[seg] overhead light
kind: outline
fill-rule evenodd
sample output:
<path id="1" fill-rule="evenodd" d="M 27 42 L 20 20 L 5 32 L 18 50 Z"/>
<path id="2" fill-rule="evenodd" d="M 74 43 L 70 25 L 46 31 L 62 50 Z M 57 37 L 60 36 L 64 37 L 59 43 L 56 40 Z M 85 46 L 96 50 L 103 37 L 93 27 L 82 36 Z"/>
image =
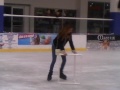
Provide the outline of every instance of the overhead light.
<path id="1" fill-rule="evenodd" d="M 109 6 L 109 4 L 106 5 Z"/>
<path id="2" fill-rule="evenodd" d="M 92 5 L 89 6 L 92 7 Z"/>

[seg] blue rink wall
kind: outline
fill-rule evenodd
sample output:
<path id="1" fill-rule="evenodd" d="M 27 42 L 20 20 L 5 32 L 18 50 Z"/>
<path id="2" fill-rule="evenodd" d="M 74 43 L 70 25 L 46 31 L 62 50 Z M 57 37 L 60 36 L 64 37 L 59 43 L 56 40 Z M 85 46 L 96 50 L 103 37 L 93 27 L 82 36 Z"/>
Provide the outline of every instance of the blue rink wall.
<path id="1" fill-rule="evenodd" d="M 4 22 L 3 24 L 4 20 L 4 15 L 3 17 L 4 10 L 4 6 L 2 5 L 0 5 L 0 33 L 3 32 L 4 28 L 4 24 L 3 26 Z"/>
<path id="2" fill-rule="evenodd" d="M 116 35 L 120 35 L 120 12 L 111 12 L 110 15 L 111 19 L 113 19 L 113 21 L 111 21 L 111 26 L 110 24 L 111 28 L 110 27 L 111 31 L 110 29 L 111 33 L 114 33 Z"/>

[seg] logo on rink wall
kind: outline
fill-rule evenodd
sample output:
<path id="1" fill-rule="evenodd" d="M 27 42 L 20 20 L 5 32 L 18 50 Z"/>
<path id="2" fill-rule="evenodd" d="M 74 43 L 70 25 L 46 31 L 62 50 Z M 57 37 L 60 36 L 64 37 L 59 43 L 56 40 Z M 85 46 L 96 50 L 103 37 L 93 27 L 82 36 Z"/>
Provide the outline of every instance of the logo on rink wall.
<path id="1" fill-rule="evenodd" d="M 120 40 L 120 35 L 87 35 L 87 40 L 96 40 L 101 41 L 105 39 L 110 40 L 108 41 L 113 41 Z"/>
<path id="2" fill-rule="evenodd" d="M 105 39 L 109 40 L 110 42 L 109 46 L 111 50 L 112 49 L 118 49 L 116 50 L 120 49 L 120 35 L 88 35 L 87 38 L 87 47 L 90 49 L 96 49 L 100 50 L 103 44 L 101 41 L 103 41 Z"/>
<path id="3" fill-rule="evenodd" d="M 116 40 L 116 37 L 112 35 L 113 36 L 109 35 L 98 35 L 97 38 L 99 41 L 107 39 L 108 40 L 112 41 Z"/>

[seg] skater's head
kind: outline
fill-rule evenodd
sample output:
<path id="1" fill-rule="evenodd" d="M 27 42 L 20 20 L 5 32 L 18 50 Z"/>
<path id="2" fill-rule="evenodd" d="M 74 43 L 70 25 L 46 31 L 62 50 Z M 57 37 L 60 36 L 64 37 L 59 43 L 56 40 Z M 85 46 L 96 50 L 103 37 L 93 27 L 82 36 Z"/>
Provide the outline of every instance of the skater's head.
<path id="1" fill-rule="evenodd" d="M 60 31 L 58 35 L 58 37 L 62 37 L 63 39 L 66 38 L 70 38 L 71 34 L 72 36 L 73 27 L 69 24 L 65 25 L 64 25 L 62 29 Z"/>
<path id="2" fill-rule="evenodd" d="M 110 41 L 108 39 L 104 39 L 104 40 L 102 41 L 106 43 Z"/>

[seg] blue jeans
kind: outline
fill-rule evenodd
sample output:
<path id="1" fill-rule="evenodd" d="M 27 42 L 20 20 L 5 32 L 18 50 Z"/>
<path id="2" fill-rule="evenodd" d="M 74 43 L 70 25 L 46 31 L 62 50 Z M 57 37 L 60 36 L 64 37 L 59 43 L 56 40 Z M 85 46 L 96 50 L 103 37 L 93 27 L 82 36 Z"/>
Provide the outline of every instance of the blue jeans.
<path id="1" fill-rule="evenodd" d="M 53 43 L 52 45 L 52 62 L 51 63 L 49 72 L 53 72 L 54 64 L 55 66 L 57 55 L 56 57 L 55 51 L 55 47 Z M 64 69 L 66 62 L 66 56 L 60 56 L 62 57 L 62 61 L 60 71 L 62 73 Z"/>

